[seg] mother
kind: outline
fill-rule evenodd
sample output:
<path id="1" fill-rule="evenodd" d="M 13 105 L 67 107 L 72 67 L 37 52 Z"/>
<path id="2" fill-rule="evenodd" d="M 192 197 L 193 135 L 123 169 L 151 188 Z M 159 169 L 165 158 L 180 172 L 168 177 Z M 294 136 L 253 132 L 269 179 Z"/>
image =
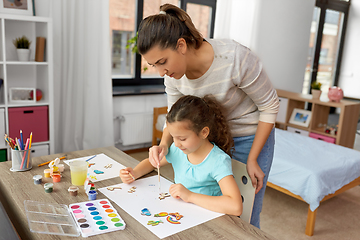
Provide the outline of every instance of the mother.
<path id="1" fill-rule="evenodd" d="M 274 143 L 274 125 L 279 106 L 279 101 L 276 92 L 266 74 L 258 57 L 246 47 L 232 40 L 226 40 L 204 39 L 194 26 L 190 17 L 185 11 L 171 4 L 165 4 L 160 7 L 160 13 L 146 18 L 141 22 L 138 33 L 138 51 L 150 65 L 156 68 L 161 76 L 165 76 L 165 83 L 169 109 L 182 95 L 194 95 L 200 97 L 211 94 L 227 109 L 227 119 L 231 128 L 235 146 L 233 158 L 247 164 L 247 169 L 253 185 L 256 189 L 256 193 L 251 220 L 251 224 L 260 228 L 260 214 L 267 181 L 273 157 Z M 150 162 L 156 167 L 161 159 L 166 155 L 173 140 L 165 127 L 159 146 L 150 147 L 149 158 Z"/>

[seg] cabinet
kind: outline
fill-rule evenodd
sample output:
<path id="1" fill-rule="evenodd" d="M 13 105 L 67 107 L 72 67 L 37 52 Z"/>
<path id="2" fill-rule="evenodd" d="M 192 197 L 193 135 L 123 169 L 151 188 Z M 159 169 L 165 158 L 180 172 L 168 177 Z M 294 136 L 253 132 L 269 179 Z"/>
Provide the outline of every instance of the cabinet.
<path id="1" fill-rule="evenodd" d="M 50 154 L 54 153 L 54 124 L 53 93 L 53 68 L 52 21 L 50 17 L 16 15 L 8 14 L 0 14 L 0 78 L 3 80 L 0 89 L 0 113 L 4 111 L 4 121 L 2 121 L 2 115 L 0 114 L 0 130 L 0 134 L 3 130 L 13 138 L 18 137 L 21 129 L 26 127 L 28 132 L 36 128 L 34 131 L 41 132 L 42 136 L 38 136 L 37 141 L 33 134 L 33 140 L 32 147 L 41 149 L 46 148 Z M 18 61 L 15 47 L 12 43 L 13 39 L 23 36 L 24 35 L 31 41 L 30 50 L 30 61 Z M 17 88 L 20 89 L 40 89 L 42 93 L 42 97 L 39 101 L 33 100 L 19 100 L 13 101 L 10 97 L 10 91 Z M 45 50 L 45 60 L 42 62 L 35 62 L 36 42 L 36 37 L 42 37 L 46 39 Z M 42 109 L 47 109 L 30 121 L 25 118 L 13 114 L 17 109 L 21 109 L 27 112 L 35 112 Z M 3 136 L 0 145 L 0 150 L 7 150 L 7 155 L 9 159 L 9 147 L 4 141 Z M 13 117 L 17 118 L 14 121 Z"/>
<path id="2" fill-rule="evenodd" d="M 289 127 L 298 129 L 309 132 L 309 134 L 316 136 L 321 135 L 327 138 L 334 138 L 336 144 L 346 147 L 353 148 L 360 108 L 360 103 L 355 101 L 346 100 L 342 100 L 338 103 L 329 101 L 327 98 L 313 99 L 311 95 L 306 95 L 277 89 L 277 93 L 279 97 L 287 99 L 287 103 L 286 107 L 282 106 L 285 116 L 285 121 L 283 122 L 277 120 L 276 127 L 287 130 Z M 310 123 L 308 127 L 305 127 L 289 123 L 294 108 L 304 109 L 307 104 L 311 104 L 311 110 L 312 114 Z M 329 115 L 331 107 L 334 107 L 339 113 L 338 127 L 336 135 L 325 133 L 325 126 L 328 122 Z"/>

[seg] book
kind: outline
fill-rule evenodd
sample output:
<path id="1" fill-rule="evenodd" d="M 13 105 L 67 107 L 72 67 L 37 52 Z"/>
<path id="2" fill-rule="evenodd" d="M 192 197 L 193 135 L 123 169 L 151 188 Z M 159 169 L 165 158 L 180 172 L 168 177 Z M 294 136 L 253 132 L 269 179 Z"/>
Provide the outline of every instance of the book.
<path id="1" fill-rule="evenodd" d="M 36 40 L 36 48 L 35 57 L 35 61 L 40 62 L 44 62 L 45 56 L 45 45 L 46 39 L 43 37 L 37 37 Z"/>

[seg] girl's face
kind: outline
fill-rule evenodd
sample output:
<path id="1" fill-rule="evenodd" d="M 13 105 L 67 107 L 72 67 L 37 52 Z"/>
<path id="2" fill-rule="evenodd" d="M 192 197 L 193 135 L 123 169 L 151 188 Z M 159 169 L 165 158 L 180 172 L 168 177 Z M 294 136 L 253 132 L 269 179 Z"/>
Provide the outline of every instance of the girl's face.
<path id="1" fill-rule="evenodd" d="M 178 44 L 178 47 L 175 51 L 169 48 L 162 50 L 157 46 L 155 46 L 151 49 L 145 54 L 143 56 L 150 66 L 156 67 L 156 68 L 162 78 L 165 74 L 168 76 L 176 79 L 180 79 L 184 75 L 186 71 L 186 64 L 184 48 L 183 44 Z"/>
<path id="2" fill-rule="evenodd" d="M 208 141 L 206 137 L 208 136 L 206 129 L 204 132 L 205 127 L 198 135 L 193 131 L 189 129 L 189 126 L 190 122 L 186 120 L 187 121 L 178 121 L 171 123 L 167 123 L 167 128 L 170 134 L 173 138 L 174 144 L 187 155 L 196 151 L 207 141 Z"/>

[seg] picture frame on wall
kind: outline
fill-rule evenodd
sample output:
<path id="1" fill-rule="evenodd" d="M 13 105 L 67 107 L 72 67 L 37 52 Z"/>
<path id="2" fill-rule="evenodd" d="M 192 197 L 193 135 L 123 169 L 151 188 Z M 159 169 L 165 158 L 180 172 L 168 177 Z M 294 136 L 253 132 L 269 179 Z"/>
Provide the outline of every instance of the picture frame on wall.
<path id="1" fill-rule="evenodd" d="M 33 8 L 34 0 L 0 0 L 0 13 L 7 14 L 25 15 L 32 16 L 34 15 Z"/>
<path id="2" fill-rule="evenodd" d="M 305 127 L 308 127 L 311 119 L 312 112 L 307 110 L 302 109 L 294 108 L 290 119 L 289 122 L 289 123 Z"/>

